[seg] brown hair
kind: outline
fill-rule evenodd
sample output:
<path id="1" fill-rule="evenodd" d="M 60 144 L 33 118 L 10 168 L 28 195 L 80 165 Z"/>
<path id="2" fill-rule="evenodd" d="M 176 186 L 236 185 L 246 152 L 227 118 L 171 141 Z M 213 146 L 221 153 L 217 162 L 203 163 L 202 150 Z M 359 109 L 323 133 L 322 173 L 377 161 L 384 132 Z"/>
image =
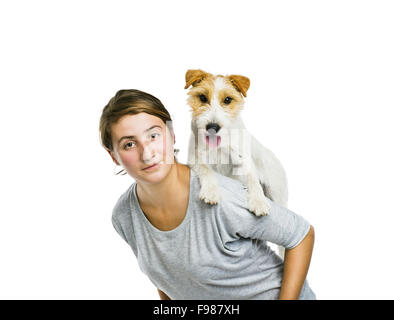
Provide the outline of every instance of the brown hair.
<path id="1" fill-rule="evenodd" d="M 126 115 L 135 115 L 144 112 L 160 118 L 167 126 L 170 130 L 171 134 L 173 132 L 171 116 L 159 99 L 145 92 L 134 89 L 130 89 L 126 90 L 119 90 L 116 94 L 108 103 L 104 108 L 100 120 L 100 124 L 99 126 L 101 142 L 104 148 L 110 151 L 113 151 L 111 128 L 119 119 Z"/>

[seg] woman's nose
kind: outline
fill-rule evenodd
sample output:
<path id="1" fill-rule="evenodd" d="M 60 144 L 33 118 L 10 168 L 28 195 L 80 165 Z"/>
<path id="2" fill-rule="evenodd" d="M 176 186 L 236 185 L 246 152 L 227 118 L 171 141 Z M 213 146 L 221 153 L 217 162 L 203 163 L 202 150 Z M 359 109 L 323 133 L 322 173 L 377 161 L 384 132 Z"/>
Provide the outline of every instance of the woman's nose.
<path id="1" fill-rule="evenodd" d="M 145 162 L 149 162 L 153 157 L 154 159 L 154 152 L 150 146 L 148 145 L 144 145 L 143 148 L 142 156 L 142 160 Z"/>

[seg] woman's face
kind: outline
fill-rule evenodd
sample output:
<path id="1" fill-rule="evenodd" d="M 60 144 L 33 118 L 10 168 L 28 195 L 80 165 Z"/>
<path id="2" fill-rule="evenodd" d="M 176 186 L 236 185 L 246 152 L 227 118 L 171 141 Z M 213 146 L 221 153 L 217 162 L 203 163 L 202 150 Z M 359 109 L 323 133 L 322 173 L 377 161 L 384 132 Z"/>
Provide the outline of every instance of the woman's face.
<path id="1" fill-rule="evenodd" d="M 114 151 L 109 153 L 115 163 L 122 166 L 137 182 L 153 184 L 162 181 L 168 174 L 174 161 L 174 153 L 173 148 L 174 142 L 174 138 L 167 127 L 160 118 L 146 113 L 141 113 L 134 115 L 127 115 L 122 117 L 112 127 L 112 141 Z"/>

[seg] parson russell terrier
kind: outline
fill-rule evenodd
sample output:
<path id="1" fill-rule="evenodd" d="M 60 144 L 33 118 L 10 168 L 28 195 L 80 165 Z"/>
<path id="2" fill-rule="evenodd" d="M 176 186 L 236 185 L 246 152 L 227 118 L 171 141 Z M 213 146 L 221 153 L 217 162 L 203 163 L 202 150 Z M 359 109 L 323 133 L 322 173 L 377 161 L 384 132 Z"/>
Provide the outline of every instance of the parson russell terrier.
<path id="1" fill-rule="evenodd" d="M 265 215 L 269 212 L 270 205 L 266 197 L 283 206 L 287 206 L 288 195 L 286 174 L 281 164 L 274 154 L 258 142 L 247 130 L 241 118 L 240 113 L 244 106 L 244 98 L 251 82 L 247 77 L 239 75 L 214 75 L 201 70 L 188 70 L 185 77 L 186 81 L 185 89 L 190 88 L 187 101 L 192 110 L 192 121 L 191 125 L 192 131 L 189 142 L 188 159 L 188 164 L 193 167 L 200 180 L 201 188 L 199 195 L 200 199 L 210 204 L 217 204 L 220 200 L 220 191 L 213 170 L 223 175 L 239 180 L 247 187 L 248 197 L 248 209 L 258 216 Z"/>

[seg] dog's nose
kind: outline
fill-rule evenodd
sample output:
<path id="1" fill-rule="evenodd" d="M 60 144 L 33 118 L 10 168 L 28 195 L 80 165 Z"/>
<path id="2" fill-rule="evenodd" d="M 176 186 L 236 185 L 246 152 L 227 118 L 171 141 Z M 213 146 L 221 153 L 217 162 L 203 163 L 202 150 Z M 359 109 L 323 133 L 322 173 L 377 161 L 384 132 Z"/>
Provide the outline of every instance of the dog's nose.
<path id="1" fill-rule="evenodd" d="M 206 125 L 206 130 L 211 133 L 211 130 L 215 132 L 212 133 L 217 133 L 220 129 L 221 127 L 216 123 L 210 123 Z"/>

